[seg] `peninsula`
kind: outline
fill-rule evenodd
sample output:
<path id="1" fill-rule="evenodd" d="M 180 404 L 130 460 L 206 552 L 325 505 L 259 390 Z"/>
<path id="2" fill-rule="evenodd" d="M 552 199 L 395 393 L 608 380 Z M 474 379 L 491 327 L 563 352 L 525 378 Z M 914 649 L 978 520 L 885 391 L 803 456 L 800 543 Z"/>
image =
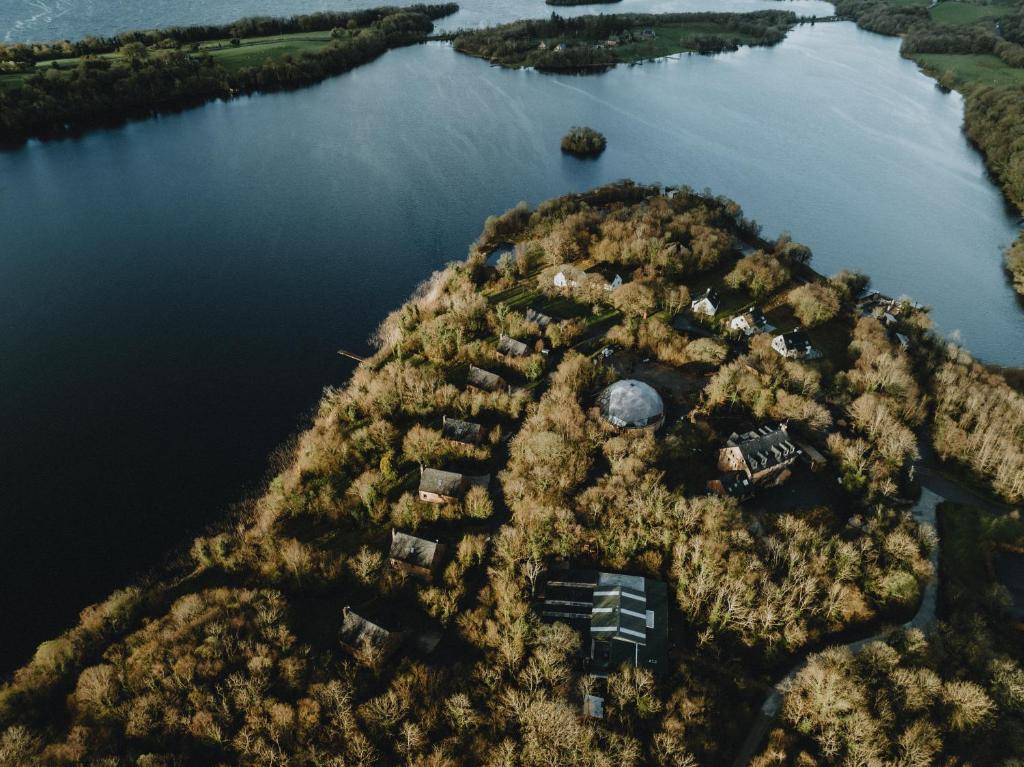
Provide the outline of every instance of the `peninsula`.
<path id="1" fill-rule="evenodd" d="M 453 43 L 456 50 L 510 68 L 531 67 L 544 72 L 596 73 L 605 71 L 621 63 L 631 63 L 686 52 L 709 54 L 737 50 L 741 45 L 770 46 L 781 42 L 797 20 L 795 14 L 782 11 L 760 11 L 749 13 L 612 14 L 566 18 L 553 14 L 549 19 L 521 21 L 486 29 L 465 31 L 455 37 Z"/>
<path id="2" fill-rule="evenodd" d="M 54 137 L 161 112 L 178 110 L 222 98 L 301 87 L 365 64 L 392 48 L 424 41 L 433 29 L 433 20 L 457 12 L 456 3 L 362 10 L 342 13 L 321 13 L 284 19 L 252 18 L 221 26 L 180 27 L 51 44 L 0 44 L 0 145 L 18 144 L 32 137 Z"/>
<path id="3" fill-rule="evenodd" d="M 0 749 L 9 764 L 174 764 L 665 765 L 728 764 L 749 741 L 758 764 L 833 764 L 857 760 L 997 764 L 1022 757 L 1021 642 L 1010 611 L 1022 588 L 981 563 L 1021 550 L 1024 527 L 1008 506 L 1024 499 L 1024 397 L 1004 380 L 934 334 L 924 307 L 873 291 L 862 274 L 817 275 L 810 250 L 786 236 L 767 239 L 734 201 L 705 192 L 623 182 L 489 217 L 466 259 L 438 271 L 379 325 L 375 352 L 342 388 L 330 388 L 278 474 L 244 515 L 194 540 L 187 561 L 161 579 L 124 589 L 82 613 L 80 625 L 45 643 L 0 691 Z M 778 678 L 799 663 L 800 671 L 774 723 L 759 706 Z M 756 723 L 772 728 L 765 746 Z M 817 651 L 862 638 L 844 650 Z"/>

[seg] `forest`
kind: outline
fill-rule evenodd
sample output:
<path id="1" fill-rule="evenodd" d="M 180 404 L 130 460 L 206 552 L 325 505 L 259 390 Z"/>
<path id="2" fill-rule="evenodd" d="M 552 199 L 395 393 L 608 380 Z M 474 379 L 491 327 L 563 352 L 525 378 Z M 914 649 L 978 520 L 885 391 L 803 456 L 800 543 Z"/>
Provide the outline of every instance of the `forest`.
<path id="1" fill-rule="evenodd" d="M 561 139 L 560 146 L 562 151 L 581 157 L 595 157 L 601 154 L 607 146 L 606 136 L 591 128 L 578 126 L 573 128 Z"/>
<path id="2" fill-rule="evenodd" d="M 1000 377 L 933 335 L 926 311 L 904 301 L 894 310 L 908 347 L 858 301 L 868 279 L 859 274 L 817 275 L 810 250 L 786 236 L 766 240 L 735 202 L 708 192 L 620 183 L 491 216 L 465 259 L 434 273 L 375 332 L 376 351 L 343 387 L 327 388 L 308 429 L 277 457 L 275 477 L 239 514 L 194 541 L 187 558 L 165 576 L 132 586 L 83 611 L 79 625 L 41 646 L 0 690 L 0 765 L 72 765 L 486 765 L 496 767 L 728 764 L 769 684 L 797 658 L 820 650 L 793 688 L 761 764 L 801 764 L 870 763 L 872 753 L 922 753 L 951 764 L 974 749 L 992 762 L 1023 758 L 1020 646 L 1008 653 L 978 630 L 897 636 L 854 657 L 826 648 L 840 637 L 868 635 L 913 613 L 930 578 L 935 532 L 917 524 L 907 507 L 917 490 L 918 437 L 932 427 L 952 466 L 1007 500 L 1021 500 L 1022 399 Z M 583 673 L 581 635 L 564 623 L 541 621 L 534 606 L 539 582 L 566 563 L 652 577 L 667 584 L 670 596 L 668 665 L 657 675 L 626 663 L 602 680 Z M 823 468 L 796 467 L 786 486 L 763 489 L 748 503 L 706 492 L 719 448 L 732 432 L 779 421 L 829 458 Z M 594 404 L 605 385 L 627 375 L 650 381 L 664 397 L 667 419 L 659 432 L 615 428 Z M 803 325 L 824 357 L 812 362 L 780 357 L 767 335 L 744 336 L 728 329 L 727 319 L 757 303 L 778 329 Z M 395 529 L 447 544 L 448 553 L 432 581 L 388 565 L 388 544 Z M 345 650 L 338 637 L 348 607 L 407 637 L 393 658 L 369 643 Z M 415 490 L 424 467 L 493 478 L 446 503 L 425 503 Z M 691 297 L 714 285 L 721 292 L 722 313 L 687 320 Z M 445 437 L 446 417 L 480 423 L 483 439 L 468 445 Z M 485 390 L 472 384 L 470 365 L 498 374 L 504 384 Z M 993 626 L 1008 632 L 1005 599 L 985 602 Z M 605 698 L 603 719 L 582 716 L 582 700 L 593 693 Z M 521 354 L 500 351 L 508 338 L 522 341 Z M 560 289 L 551 276 L 559 272 L 575 278 Z"/>
<path id="3" fill-rule="evenodd" d="M 365 64 L 389 49 L 425 40 L 433 28 L 433 20 L 455 12 L 459 6 L 451 4 L 293 17 L 289 19 L 247 19 L 225 27 L 195 27 L 126 34 L 116 38 L 39 46 L 10 46 L 0 57 L 11 56 L 21 74 L 17 86 L 0 89 L 0 144 L 17 144 L 33 137 L 54 137 L 152 114 L 183 109 L 220 98 L 301 87 Z M 241 48 L 243 37 L 287 33 L 297 30 L 333 31 L 317 49 L 296 55 L 256 57 L 250 65 L 231 70 L 197 42 L 230 35 L 230 45 Z"/>
<path id="4" fill-rule="evenodd" d="M 529 67 L 548 72 L 599 73 L 616 65 L 683 52 L 709 54 L 737 50 L 740 45 L 773 45 L 781 42 L 796 20 L 795 14 L 783 11 L 761 11 L 749 13 L 606 14 L 566 18 L 553 13 L 549 19 L 520 21 L 491 28 L 460 32 L 452 42 L 457 51 L 512 68 Z"/>

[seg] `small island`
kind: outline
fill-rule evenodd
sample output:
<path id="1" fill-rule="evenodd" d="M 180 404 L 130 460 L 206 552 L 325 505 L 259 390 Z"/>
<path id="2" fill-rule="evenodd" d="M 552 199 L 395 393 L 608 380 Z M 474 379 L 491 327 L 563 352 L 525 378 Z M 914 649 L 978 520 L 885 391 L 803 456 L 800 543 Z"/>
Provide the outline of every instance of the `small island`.
<path id="1" fill-rule="evenodd" d="M 533 67 L 536 71 L 584 74 L 604 72 L 621 63 L 634 63 L 686 52 L 711 54 L 737 50 L 741 46 L 771 46 L 781 42 L 798 20 L 794 13 L 783 11 L 761 11 L 750 13 L 603 14 L 565 18 L 553 13 L 549 19 L 521 21 L 485 29 L 460 32 L 452 42 L 456 50 L 507 68 Z"/>
<path id="2" fill-rule="evenodd" d="M 547 5 L 556 6 L 573 6 L 599 4 L 611 4 L 621 2 L 621 0 L 545 0 Z"/>
<path id="3" fill-rule="evenodd" d="M 604 135 L 589 127 L 577 127 L 572 128 L 561 140 L 561 151 L 582 158 L 595 158 L 603 152 L 608 144 Z"/>

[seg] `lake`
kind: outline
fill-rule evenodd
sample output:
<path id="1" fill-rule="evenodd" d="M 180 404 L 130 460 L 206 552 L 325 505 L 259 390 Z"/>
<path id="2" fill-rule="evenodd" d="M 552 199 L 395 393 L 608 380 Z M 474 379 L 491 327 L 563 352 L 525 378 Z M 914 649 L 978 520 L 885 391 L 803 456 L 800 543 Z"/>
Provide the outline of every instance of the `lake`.
<path id="1" fill-rule="evenodd" d="M 352 369 L 335 350 L 363 350 L 371 330 L 432 270 L 464 255 L 488 214 L 621 178 L 689 184 L 733 197 L 773 235 L 785 229 L 813 248 L 818 270 L 861 269 L 886 293 L 907 293 L 934 307 L 934 320 L 988 361 L 1024 364 L 1024 318 L 1000 267 L 1000 247 L 1012 240 L 1015 222 L 961 132 L 960 96 L 942 93 L 898 54 L 898 43 L 843 23 L 801 27 L 780 46 L 712 57 L 682 57 L 585 78 L 500 70 L 435 43 L 393 51 L 366 67 L 305 90 L 242 99 L 63 141 L 32 144 L 0 155 L 0 459 L 6 490 L 0 502 L 0 612 L 6 619 L 0 667 L 10 669 L 38 643 L 71 623 L 81 606 L 130 581 L 260 483 L 268 453 L 295 430 L 325 384 L 342 384 Z M 610 147 L 598 161 L 582 162 L 560 155 L 558 139 L 573 124 L 590 124 L 607 134 Z"/>
<path id="2" fill-rule="evenodd" d="M 331 2 L 323 0 L 143 0 L 5 0 L 0 5 L 0 42 L 77 39 L 87 35 L 107 35 L 121 31 L 148 29 L 177 25 L 229 23 L 245 16 L 261 15 L 286 16 L 329 10 L 339 11 L 387 5 L 412 5 L 412 0 L 347 0 Z M 571 16 L 591 13 L 670 12 L 711 10 L 744 12 L 763 9 L 787 9 L 802 15 L 831 15 L 834 11 L 830 4 L 819 0 L 655 0 L 624 0 L 613 5 L 583 6 L 552 8 L 540 0 L 462 0 L 459 13 L 438 22 L 438 27 L 449 30 L 483 26 L 526 18 L 546 17 L 555 9 L 560 15 Z"/>

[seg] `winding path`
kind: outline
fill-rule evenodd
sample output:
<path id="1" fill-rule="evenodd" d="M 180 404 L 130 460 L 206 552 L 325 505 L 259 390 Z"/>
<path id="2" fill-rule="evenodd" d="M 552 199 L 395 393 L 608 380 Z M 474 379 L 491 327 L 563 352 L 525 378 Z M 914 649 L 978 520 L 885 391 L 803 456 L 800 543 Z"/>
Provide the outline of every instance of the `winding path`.
<path id="1" fill-rule="evenodd" d="M 774 684 L 760 709 L 753 725 L 732 763 L 733 767 L 746 767 L 756 754 L 781 708 L 785 693 L 792 681 L 806 665 L 806 657 Z M 931 526 L 937 533 L 936 518 L 937 506 L 945 500 L 960 501 L 958 497 L 964 490 L 926 469 L 921 469 L 922 493 L 911 512 L 919 524 Z M 925 630 L 931 627 L 936 619 L 939 547 L 937 540 L 930 554 L 932 575 L 927 584 L 918 610 L 912 619 L 903 624 L 903 628 L 914 628 Z M 880 633 L 843 645 L 852 652 L 857 652 L 872 642 L 883 639 L 884 634 Z M 949 492 L 947 485 L 959 489 L 960 493 Z M 977 503 L 980 498 L 972 498 L 970 502 Z"/>

